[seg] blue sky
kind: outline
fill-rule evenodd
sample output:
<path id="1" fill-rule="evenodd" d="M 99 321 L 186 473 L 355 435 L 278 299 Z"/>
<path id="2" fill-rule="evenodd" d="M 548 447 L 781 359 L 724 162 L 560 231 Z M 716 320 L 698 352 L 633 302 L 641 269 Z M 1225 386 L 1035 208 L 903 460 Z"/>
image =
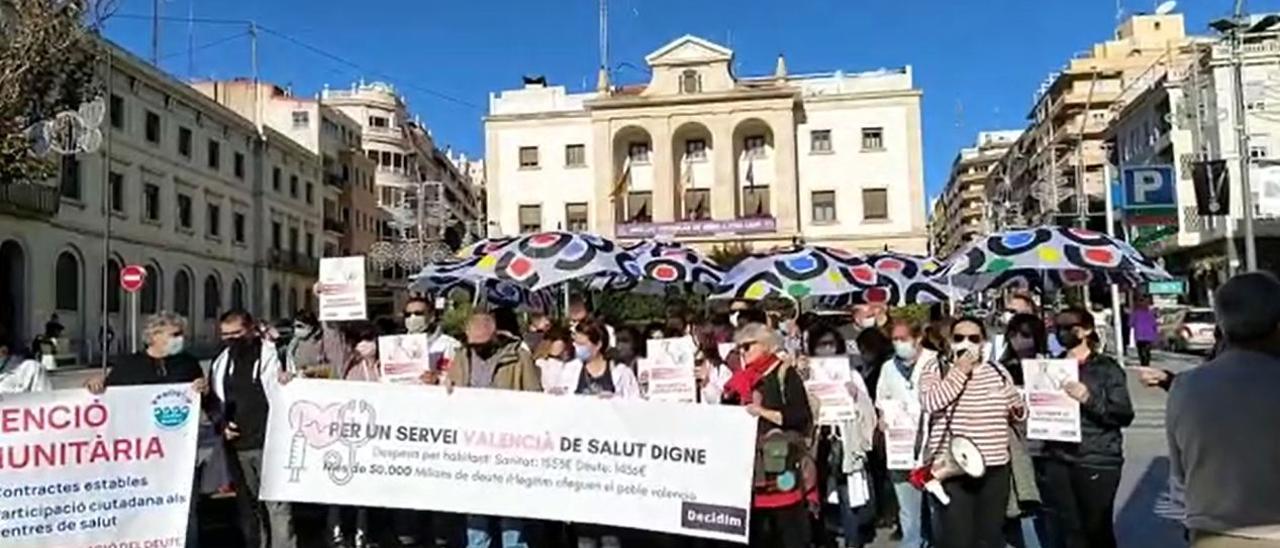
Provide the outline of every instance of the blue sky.
<path id="1" fill-rule="evenodd" d="M 738 75 L 771 73 L 777 53 L 785 54 L 790 72 L 853 71 L 910 64 L 914 67 L 915 85 L 924 91 L 924 150 L 927 190 L 932 197 L 944 185 L 953 156 L 981 130 L 1022 128 L 1038 83 L 1070 57 L 1112 34 L 1116 19 L 1116 0 L 611 0 L 610 8 L 611 62 L 643 66 L 644 55 L 686 32 L 732 47 Z M 307 96 L 327 85 L 342 89 L 360 78 L 391 81 L 408 97 L 411 108 L 431 127 L 438 141 L 474 155 L 483 155 L 482 119 L 490 91 L 519 87 L 522 74 L 544 74 L 553 82 L 577 90 L 593 84 L 597 63 L 597 3 L 591 0 L 476 0 L 457 2 L 414 0 L 173 0 L 161 3 L 162 15 L 183 20 L 161 21 L 160 65 L 177 76 L 228 78 L 250 74 L 250 44 L 244 24 L 186 23 L 189 12 L 197 18 L 252 20 L 270 30 L 339 57 L 331 59 L 274 33 L 262 32 L 258 45 L 261 76 Z M 133 16 L 151 14 L 151 0 L 120 0 L 119 16 L 108 23 L 107 35 L 146 59 L 151 53 L 151 22 Z M 1208 20 L 1230 13 L 1231 0 L 1183 0 L 1177 10 L 1186 14 L 1188 31 L 1205 34 Z M 622 65 L 614 81 L 644 81 L 645 73 Z M 1154 10 L 1151 0 L 1121 0 L 1126 12 Z M 1280 0 L 1249 2 L 1252 11 L 1280 10 Z"/>

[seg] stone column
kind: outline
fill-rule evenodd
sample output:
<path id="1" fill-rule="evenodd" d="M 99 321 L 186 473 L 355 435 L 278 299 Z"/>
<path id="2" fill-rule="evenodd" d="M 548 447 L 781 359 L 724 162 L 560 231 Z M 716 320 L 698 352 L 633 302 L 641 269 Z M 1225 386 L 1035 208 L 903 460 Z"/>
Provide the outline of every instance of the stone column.
<path id="1" fill-rule="evenodd" d="M 675 160 L 670 125 L 666 119 L 652 121 L 644 126 L 650 135 L 651 149 L 651 163 L 653 176 L 652 189 L 652 215 L 654 222 L 670 222 L 676 220 L 674 191 L 676 179 L 674 165 Z"/>
<path id="2" fill-rule="evenodd" d="M 794 235 L 800 231 L 798 190 L 796 132 L 793 110 L 785 110 L 771 114 L 767 119 L 774 137 L 774 154 L 775 180 L 770 188 L 771 210 L 777 219 L 779 235 Z"/>
<path id="3" fill-rule="evenodd" d="M 714 179 L 711 188 L 711 214 L 713 219 L 720 220 L 734 219 L 736 215 L 737 188 L 733 133 L 733 126 L 730 117 L 721 115 L 709 121 L 708 128 L 712 135 L 711 143 Z"/>
<path id="4" fill-rule="evenodd" d="M 614 158 L 612 131 L 608 120 L 592 120 L 592 162 L 595 176 L 593 198 L 589 213 L 589 224 L 594 232 L 602 236 L 611 237 L 615 234 L 615 208 L 612 193 L 617 176 Z M 625 196 L 620 196 L 616 199 L 625 199 Z"/>

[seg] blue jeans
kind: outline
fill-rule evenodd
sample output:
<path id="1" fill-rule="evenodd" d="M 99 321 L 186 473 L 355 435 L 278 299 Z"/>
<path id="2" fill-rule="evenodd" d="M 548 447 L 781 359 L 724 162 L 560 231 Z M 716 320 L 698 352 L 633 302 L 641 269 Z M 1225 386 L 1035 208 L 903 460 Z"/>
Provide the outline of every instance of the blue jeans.
<path id="1" fill-rule="evenodd" d="M 522 520 L 504 517 L 498 518 L 479 515 L 467 515 L 466 523 L 467 548 L 491 548 L 493 539 L 490 530 L 493 520 L 497 518 L 501 537 L 501 548 L 528 548 L 524 534 L 524 524 Z"/>
<path id="2" fill-rule="evenodd" d="M 899 522 L 902 532 L 901 548 L 919 548 L 923 547 L 922 526 L 923 492 L 917 489 L 907 481 L 894 481 L 893 485 L 899 508 Z"/>

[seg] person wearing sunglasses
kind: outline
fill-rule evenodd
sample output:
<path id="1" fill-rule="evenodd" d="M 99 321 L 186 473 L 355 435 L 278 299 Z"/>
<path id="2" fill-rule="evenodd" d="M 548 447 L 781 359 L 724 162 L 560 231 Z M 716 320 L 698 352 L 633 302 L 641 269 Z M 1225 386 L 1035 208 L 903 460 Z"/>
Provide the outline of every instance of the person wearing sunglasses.
<path id="1" fill-rule="evenodd" d="M 807 457 L 807 441 L 812 434 L 813 415 L 803 381 L 796 368 L 779 357 L 782 342 L 778 332 L 761 323 L 746 323 L 736 332 L 734 342 L 743 365 L 726 383 L 723 401 L 728 404 L 745 406 L 748 413 L 758 419 L 758 432 L 749 546 L 753 548 L 809 548 L 811 539 L 809 515 L 806 497 L 813 485 L 812 474 L 803 470 Z"/>
<path id="2" fill-rule="evenodd" d="M 952 327 L 949 357 L 922 365 L 920 380 L 920 400 L 923 411 L 929 415 L 929 440 L 925 453 L 925 466 L 940 458 L 955 437 L 967 437 L 977 448 L 985 464 L 985 472 L 980 478 L 962 475 L 942 480 L 942 486 L 950 500 L 948 505 L 932 505 L 939 513 L 933 537 L 940 548 L 972 548 L 1004 545 L 1003 528 L 1010 490 L 1010 461 L 1008 429 L 1011 422 L 1025 420 L 1026 408 L 1003 366 L 985 361 L 982 356 L 987 334 L 984 324 L 976 318 L 966 317 L 956 321 Z"/>
<path id="3" fill-rule="evenodd" d="M 1135 415 L 1128 390 L 1126 373 L 1114 359 L 1098 350 L 1100 342 L 1093 315 L 1083 308 L 1071 308 L 1059 313 L 1056 322 L 1057 338 L 1067 350 L 1061 357 L 1074 360 L 1079 364 L 1079 381 L 1065 382 L 1062 387 L 1068 396 L 1080 403 L 1081 443 L 1046 442 L 1045 476 L 1052 529 L 1060 535 L 1064 548 L 1108 548 L 1117 546 L 1112 521 L 1115 494 L 1119 484 L 1123 462 L 1123 438 L 1121 430 L 1131 424 Z"/>

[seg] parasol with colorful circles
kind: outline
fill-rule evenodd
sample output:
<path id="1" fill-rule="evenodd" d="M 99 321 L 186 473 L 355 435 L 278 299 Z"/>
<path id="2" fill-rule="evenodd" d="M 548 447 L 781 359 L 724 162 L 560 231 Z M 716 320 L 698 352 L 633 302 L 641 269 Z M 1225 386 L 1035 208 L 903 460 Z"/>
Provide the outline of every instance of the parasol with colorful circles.
<path id="1" fill-rule="evenodd" d="M 610 240 L 591 234 L 554 231 L 526 235 L 496 246 L 490 251 L 475 258 L 475 262 L 457 270 L 455 274 L 471 279 L 494 279 L 516 285 L 534 291 L 576 279 L 600 276 L 640 277 L 640 269 L 632 255 Z"/>
<path id="2" fill-rule="evenodd" d="M 1086 285 L 1095 280 L 1131 286 L 1149 281 L 1166 280 L 1172 278 L 1164 269 L 1126 243 L 1104 234 L 1071 227 L 1046 226 L 1037 228 L 993 234 L 976 240 L 954 255 L 950 263 L 939 276 L 954 285 L 977 291 L 1021 285 L 1074 286 Z"/>
<path id="3" fill-rule="evenodd" d="M 612 275 L 593 279 L 589 285 L 591 289 L 604 290 L 633 291 L 644 294 L 663 295 L 669 287 L 698 292 L 709 292 L 720 284 L 725 272 L 697 251 L 680 243 L 647 240 L 625 247 L 626 251 L 634 257 L 641 274 L 639 278 Z"/>
<path id="4" fill-rule="evenodd" d="M 721 285 L 712 298 L 726 298 L 756 300 L 768 297 L 782 296 L 797 299 L 841 295 L 865 290 L 879 285 L 880 279 L 876 271 L 864 258 L 840 249 L 817 246 L 798 246 L 769 253 L 753 254 L 745 258 L 725 274 Z"/>
<path id="5" fill-rule="evenodd" d="M 865 256 L 865 261 L 875 270 L 879 277 L 878 285 L 859 291 L 833 296 L 826 296 L 816 299 L 814 305 L 819 308 L 842 308 L 856 304 L 881 303 L 893 306 L 916 304 L 928 304 L 961 299 L 970 291 L 951 285 L 937 275 L 944 269 L 944 265 L 931 258 L 892 252 L 880 252 Z"/>

